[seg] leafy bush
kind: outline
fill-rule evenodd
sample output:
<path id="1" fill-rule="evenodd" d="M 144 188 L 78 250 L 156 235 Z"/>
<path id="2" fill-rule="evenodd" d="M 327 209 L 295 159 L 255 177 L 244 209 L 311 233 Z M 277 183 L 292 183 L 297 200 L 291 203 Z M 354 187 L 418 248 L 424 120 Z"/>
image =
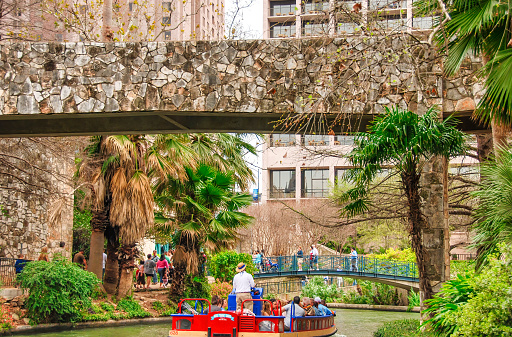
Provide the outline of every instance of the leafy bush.
<path id="1" fill-rule="evenodd" d="M 375 332 L 373 336 L 378 337 L 428 337 L 433 335 L 427 332 L 420 332 L 419 328 L 420 324 L 419 320 L 413 319 L 407 319 L 403 320 L 399 320 L 386 323 Z"/>
<path id="2" fill-rule="evenodd" d="M 94 274 L 83 270 L 78 266 L 63 260 L 52 261 L 54 262 L 36 261 L 27 264 L 19 276 L 20 285 L 24 289 L 28 289 L 29 295 L 25 305 L 28 311 L 28 316 L 36 323 L 63 322 L 73 322 L 81 319 L 81 310 L 91 307 L 91 295 L 99 281 Z"/>
<path id="3" fill-rule="evenodd" d="M 200 276 L 186 275 L 184 280 L 185 284 L 184 298 L 201 298 L 210 299 L 210 285 L 208 284 L 208 280 L 206 276 Z"/>
<path id="4" fill-rule="evenodd" d="M 313 297 L 313 298 L 317 296 L 321 298 L 326 300 L 326 302 L 333 302 L 333 299 L 339 297 L 341 294 L 337 288 L 335 284 L 329 285 L 325 285 L 323 277 L 316 276 L 311 279 L 309 283 L 305 285 L 302 289 L 302 297 Z"/>
<path id="5" fill-rule="evenodd" d="M 420 294 L 419 292 L 414 292 L 411 287 L 411 291 L 409 293 L 408 298 L 408 302 L 409 302 L 407 310 L 410 311 L 415 307 L 419 307 L 421 305 Z"/>
<path id="6" fill-rule="evenodd" d="M 230 293 L 231 293 L 233 288 L 232 285 L 226 282 L 216 282 L 210 285 L 211 289 L 211 296 L 216 295 L 222 298 L 227 298 Z"/>
<path id="7" fill-rule="evenodd" d="M 256 269 L 252 261 L 252 256 L 248 254 L 242 253 L 238 253 L 234 251 L 225 251 L 212 256 L 209 266 L 211 275 L 216 279 L 222 282 L 231 281 L 236 273 L 236 269 L 237 265 L 241 262 L 245 263 L 247 272 L 253 275 Z"/>
<path id="8" fill-rule="evenodd" d="M 386 305 L 399 305 L 399 298 L 397 290 L 393 287 L 388 285 L 369 281 L 359 281 L 360 292 L 347 292 L 343 294 L 342 299 L 344 303 L 359 304 Z"/>
<path id="9" fill-rule="evenodd" d="M 102 302 L 101 301 L 100 306 L 104 311 L 109 312 L 114 312 L 115 308 L 113 304 L 106 302 Z"/>
<path id="10" fill-rule="evenodd" d="M 165 309 L 165 307 L 163 303 L 159 301 L 156 301 L 152 303 L 152 308 L 156 311 L 160 313 L 164 311 Z"/>
<path id="11" fill-rule="evenodd" d="M 142 318 L 146 317 L 151 316 L 151 314 L 147 312 L 141 307 L 139 303 L 132 298 L 131 297 L 127 297 L 120 300 L 117 305 L 117 309 L 120 310 L 125 311 L 127 314 L 127 318 Z"/>
<path id="12" fill-rule="evenodd" d="M 402 261 L 407 262 L 416 262 L 416 257 L 414 252 L 411 248 L 407 248 L 403 250 L 394 250 L 393 248 L 389 248 L 382 254 L 371 254 L 367 256 L 379 259 L 386 259 Z"/>

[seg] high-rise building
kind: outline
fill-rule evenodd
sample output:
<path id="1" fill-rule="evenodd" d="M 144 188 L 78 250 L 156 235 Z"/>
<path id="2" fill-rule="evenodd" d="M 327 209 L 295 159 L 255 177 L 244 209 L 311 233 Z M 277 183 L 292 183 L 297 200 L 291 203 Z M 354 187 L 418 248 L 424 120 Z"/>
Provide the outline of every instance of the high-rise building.
<path id="1" fill-rule="evenodd" d="M 224 37 L 224 0 L 211 0 L 207 1 L 189 0 L 157 0 L 153 1 L 119 0 L 112 0 L 112 21 L 111 28 L 113 41 L 171 41 L 194 40 L 218 40 Z M 83 0 L 65 0 L 61 2 L 46 2 L 38 4 L 28 3 L 32 0 L 6 0 L 13 1 L 12 9 L 2 19 L 2 26 L 0 30 L 2 37 L 17 38 L 25 40 L 40 41 L 72 42 L 88 40 L 101 40 L 101 36 L 103 20 L 103 2 L 87 2 Z"/>
<path id="2" fill-rule="evenodd" d="M 378 30 L 397 31 L 427 30 L 432 28 L 435 16 L 424 16 L 416 15 L 413 5 L 413 0 L 367 0 L 357 1 L 321 0 L 264 0 L 263 5 L 264 21 L 263 25 L 264 37 L 269 38 L 278 38 L 301 37 L 326 35 L 330 36 L 351 34 L 356 32 L 363 26 Z"/>

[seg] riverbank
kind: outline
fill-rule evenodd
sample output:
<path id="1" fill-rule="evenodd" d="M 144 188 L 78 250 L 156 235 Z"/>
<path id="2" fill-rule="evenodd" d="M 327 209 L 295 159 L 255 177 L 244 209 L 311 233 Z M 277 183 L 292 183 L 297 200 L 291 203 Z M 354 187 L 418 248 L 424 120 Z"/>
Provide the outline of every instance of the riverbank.
<path id="1" fill-rule="evenodd" d="M 358 304 L 335 303 L 327 303 L 328 308 L 348 309 L 367 310 L 385 311 L 398 312 L 409 312 L 420 313 L 420 307 L 413 307 L 410 311 L 408 306 L 403 306 L 380 305 Z"/>

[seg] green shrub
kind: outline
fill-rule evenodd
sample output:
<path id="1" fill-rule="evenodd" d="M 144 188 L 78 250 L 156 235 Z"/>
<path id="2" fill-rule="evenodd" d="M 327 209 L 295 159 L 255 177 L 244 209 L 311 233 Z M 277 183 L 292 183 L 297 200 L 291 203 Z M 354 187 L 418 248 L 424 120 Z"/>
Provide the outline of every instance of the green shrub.
<path id="1" fill-rule="evenodd" d="M 160 313 L 164 311 L 165 309 L 165 307 L 163 303 L 159 301 L 156 301 L 152 303 L 152 308 L 156 311 Z"/>
<path id="2" fill-rule="evenodd" d="M 427 332 L 420 332 L 419 330 L 420 324 L 419 320 L 413 319 L 407 319 L 403 320 L 400 320 L 388 322 L 382 326 L 374 333 L 373 337 L 428 337 L 433 335 Z"/>
<path id="3" fill-rule="evenodd" d="M 183 298 L 201 298 L 210 299 L 210 285 L 208 284 L 208 280 L 206 276 L 202 276 L 200 275 L 196 276 L 190 275 L 186 275 L 184 281 L 185 285 L 185 289 Z"/>
<path id="4" fill-rule="evenodd" d="M 309 297 L 313 298 L 318 296 L 319 297 L 326 300 L 326 302 L 332 302 L 334 298 L 338 298 L 341 294 L 338 290 L 335 284 L 329 285 L 325 285 L 323 277 L 316 276 L 311 279 L 309 283 L 305 285 L 302 289 L 302 294 L 301 292 L 302 297 Z"/>
<path id="5" fill-rule="evenodd" d="M 382 254 L 369 254 L 368 257 L 371 257 L 379 259 L 385 259 L 402 261 L 407 262 L 416 262 L 416 257 L 414 252 L 411 248 L 407 248 L 403 250 L 394 250 L 393 248 L 389 248 Z"/>
<path id="6" fill-rule="evenodd" d="M 236 273 L 236 269 L 237 265 L 241 262 L 245 263 L 247 272 L 253 275 L 256 269 L 252 260 L 252 256 L 248 254 L 242 253 L 238 253 L 234 251 L 225 251 L 220 253 L 213 255 L 210 260 L 209 267 L 210 272 L 213 277 L 221 282 L 226 281 L 231 281 Z"/>
<path id="7" fill-rule="evenodd" d="M 114 312 L 115 308 L 113 304 L 106 302 L 102 302 L 101 301 L 100 306 L 104 311 L 109 312 Z"/>
<path id="8" fill-rule="evenodd" d="M 359 281 L 358 284 L 361 290 L 361 295 L 357 292 L 347 292 L 343 294 L 342 299 L 344 303 L 359 304 L 386 305 L 398 305 L 400 301 L 396 288 L 388 285 L 369 281 Z"/>
<path id="9" fill-rule="evenodd" d="M 52 261 L 54 262 L 36 261 L 27 264 L 19 276 L 20 285 L 24 289 L 28 289 L 29 295 L 25 305 L 28 311 L 28 315 L 34 323 L 67 322 L 72 322 L 80 320 L 82 316 L 80 311 L 91 307 L 91 297 L 92 293 L 99 281 L 94 274 L 83 270 L 76 265 L 62 260 Z"/>
<path id="10" fill-rule="evenodd" d="M 146 317 L 151 316 L 151 314 L 143 309 L 137 301 L 130 297 L 127 297 L 120 300 L 117 305 L 117 310 L 121 310 L 127 313 L 127 318 L 142 318 Z"/>
<path id="11" fill-rule="evenodd" d="M 419 292 L 414 292 L 411 287 L 411 289 L 408 296 L 408 302 L 409 302 L 407 310 L 411 312 L 414 307 L 418 307 L 421 305 L 420 294 Z"/>

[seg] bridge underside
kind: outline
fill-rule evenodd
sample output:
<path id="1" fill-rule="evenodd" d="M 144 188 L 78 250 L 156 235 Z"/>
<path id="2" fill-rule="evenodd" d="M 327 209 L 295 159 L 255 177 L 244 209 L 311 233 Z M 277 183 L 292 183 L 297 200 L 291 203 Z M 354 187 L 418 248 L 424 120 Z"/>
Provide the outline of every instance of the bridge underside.
<path id="1" fill-rule="evenodd" d="M 140 111 L 138 112 L 108 113 L 43 114 L 25 115 L 3 115 L 0 119 L 0 137 L 68 136 L 100 135 L 115 134 L 155 134 L 205 132 L 249 132 L 258 133 L 283 132 L 287 131 L 277 124 L 285 115 L 275 113 L 248 113 L 188 112 Z M 352 115 L 345 118 L 344 129 L 334 130 L 338 132 L 352 132 L 365 131 L 374 115 Z M 455 114 L 459 121 L 458 128 L 469 133 L 477 133 L 488 132 L 488 129 L 474 122 L 471 118 L 471 112 Z M 334 114 L 325 118 L 327 123 L 332 123 L 336 117 Z M 445 114 L 445 119 L 449 114 Z"/>
<path id="2" fill-rule="evenodd" d="M 419 280 L 415 278 L 380 274 L 375 274 L 349 271 L 345 270 L 339 271 L 313 270 L 309 271 L 272 272 L 268 273 L 258 273 L 254 275 L 255 279 L 273 278 L 280 277 L 294 278 L 308 276 L 308 277 L 315 276 L 323 276 L 346 277 L 362 280 L 366 280 L 385 284 L 399 288 L 410 290 L 411 288 L 415 291 L 419 291 Z"/>

